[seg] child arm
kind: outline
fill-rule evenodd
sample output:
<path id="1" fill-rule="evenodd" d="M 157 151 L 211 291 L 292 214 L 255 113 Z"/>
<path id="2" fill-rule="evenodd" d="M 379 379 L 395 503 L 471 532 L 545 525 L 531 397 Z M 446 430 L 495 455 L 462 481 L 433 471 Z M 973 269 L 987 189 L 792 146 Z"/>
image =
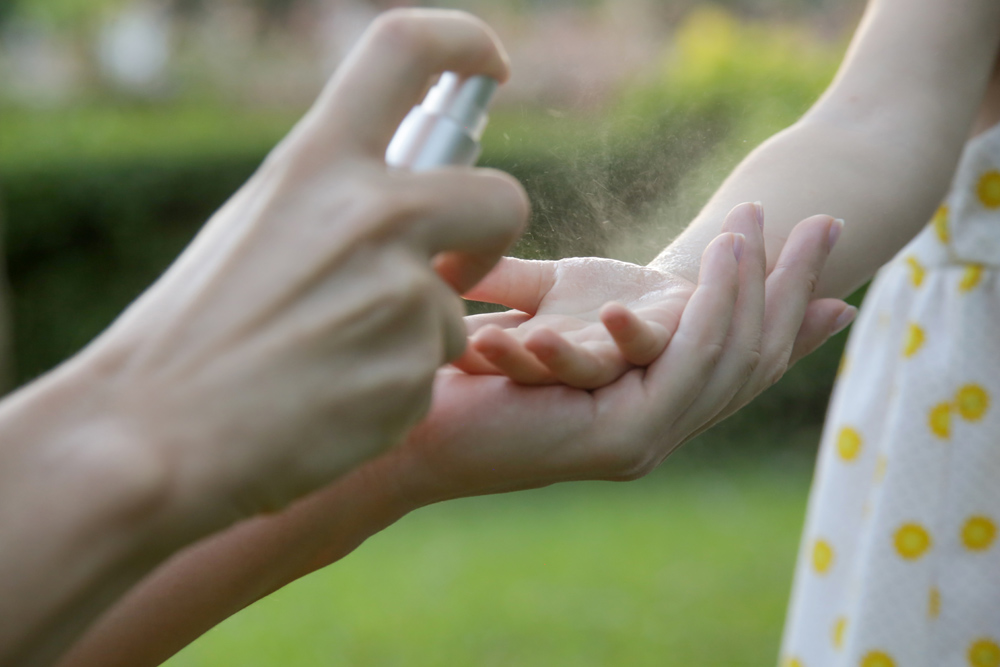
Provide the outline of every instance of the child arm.
<path id="1" fill-rule="evenodd" d="M 534 290 L 535 281 L 516 275 L 543 270 L 538 264 L 503 264 L 504 281 L 486 280 L 475 289 L 474 298 L 509 305 L 530 303 L 533 317 L 513 328 L 475 332 L 468 354 L 459 363 L 472 372 L 500 372 L 518 381 L 561 382 L 592 388 L 618 376 L 636 362 L 614 346 L 599 316 L 603 302 L 616 299 L 652 324 L 668 325 L 676 311 L 678 289 L 609 295 L 593 289 L 629 272 L 644 284 L 689 286 L 697 274 L 700 254 L 720 230 L 727 212 L 740 202 L 759 200 L 766 203 L 765 241 L 770 274 L 794 223 L 819 211 L 847 220 L 846 229 L 822 275 L 815 277 L 817 297 L 844 296 L 863 283 L 920 229 L 943 197 L 987 90 L 1000 42 L 1000 4 L 992 0 L 872 0 L 833 83 L 802 119 L 756 148 L 733 172 L 689 226 L 647 268 L 592 262 L 592 272 L 584 277 L 563 270 L 566 259 L 544 270 L 558 278 L 542 294 L 512 293 L 508 286 L 525 285 Z M 754 375 L 770 382 L 816 344 L 769 340 Z M 818 332 L 834 333 L 850 320 L 842 304 L 818 298 L 805 318 L 804 337 L 815 341 Z M 543 329 L 554 319 L 563 341 L 558 370 L 537 356 L 535 341 L 554 338 Z M 642 334 L 639 325 L 616 333 L 616 340 Z M 601 382 L 580 385 L 581 369 Z M 560 275 L 572 276 L 572 281 L 558 281 Z M 751 382 L 751 396 L 760 390 Z"/>
<path id="2" fill-rule="evenodd" d="M 837 75 L 826 92 L 799 122 L 763 143 L 737 167 L 687 229 L 652 265 L 693 275 L 697 268 L 697 255 L 718 230 L 726 211 L 741 200 L 761 200 L 767 203 L 768 223 L 765 233 L 770 269 L 791 227 L 804 216 L 820 211 L 845 219 L 848 226 L 816 289 L 819 296 L 844 296 L 865 281 L 921 228 L 943 197 L 986 90 L 1000 41 L 1000 4 L 990 0 L 872 0 Z"/>

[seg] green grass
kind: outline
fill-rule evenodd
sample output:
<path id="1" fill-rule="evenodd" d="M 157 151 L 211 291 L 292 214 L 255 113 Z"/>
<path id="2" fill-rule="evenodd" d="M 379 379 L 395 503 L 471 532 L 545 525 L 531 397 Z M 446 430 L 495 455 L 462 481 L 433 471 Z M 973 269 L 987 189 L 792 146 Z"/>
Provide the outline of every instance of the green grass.
<path id="1" fill-rule="evenodd" d="M 647 480 L 629 484 L 590 483 L 561 486 L 527 493 L 452 502 L 420 511 L 372 539 L 344 561 L 294 584 L 222 624 L 168 663 L 172 667 L 217 666 L 422 665 L 630 665 L 729 667 L 774 664 L 810 478 L 808 465 L 771 462 L 708 468 L 701 455 L 698 462 L 673 461 Z"/>

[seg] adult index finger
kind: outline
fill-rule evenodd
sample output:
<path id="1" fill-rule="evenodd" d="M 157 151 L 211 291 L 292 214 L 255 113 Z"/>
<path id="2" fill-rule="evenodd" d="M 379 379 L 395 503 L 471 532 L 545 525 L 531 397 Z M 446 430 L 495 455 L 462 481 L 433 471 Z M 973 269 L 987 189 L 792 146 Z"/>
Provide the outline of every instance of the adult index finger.
<path id="1" fill-rule="evenodd" d="M 442 278 L 461 294 L 465 293 L 488 274 L 519 235 L 527 222 L 530 206 L 524 190 L 514 178 L 502 172 L 484 169 L 469 170 L 452 168 L 413 174 L 398 174 L 399 187 L 407 191 L 401 196 L 414 207 L 408 220 L 400 220 L 406 227 L 401 231 L 429 258 L 436 258 L 435 266 Z"/>

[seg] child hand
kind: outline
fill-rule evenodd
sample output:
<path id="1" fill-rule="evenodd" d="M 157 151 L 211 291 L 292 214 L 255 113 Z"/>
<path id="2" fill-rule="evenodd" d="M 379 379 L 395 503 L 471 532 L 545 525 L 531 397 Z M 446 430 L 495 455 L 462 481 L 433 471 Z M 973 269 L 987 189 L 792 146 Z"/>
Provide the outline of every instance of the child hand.
<path id="1" fill-rule="evenodd" d="M 388 475 L 406 498 L 418 505 L 448 498 L 516 490 L 576 479 L 632 479 L 648 473 L 684 441 L 737 410 L 777 379 L 792 360 L 815 347 L 833 333 L 838 315 L 854 310 L 839 300 L 809 301 L 840 223 L 821 215 L 802 221 L 790 235 L 774 272 L 765 277 L 763 241 L 750 207 L 737 207 L 727 224 L 749 231 L 739 254 L 740 235 L 727 231 L 710 243 L 703 255 L 698 283 L 688 292 L 654 275 L 652 283 L 664 313 L 678 313 L 666 350 L 646 368 L 628 370 L 617 380 L 592 392 L 566 386 L 523 386 L 502 375 L 470 374 L 447 368 L 438 372 L 431 415 L 414 430 L 405 444 L 374 463 L 377 476 Z M 645 271 L 626 272 L 616 263 L 597 262 L 596 267 L 609 269 L 583 283 L 561 283 L 558 278 L 536 290 L 542 302 L 550 293 L 567 300 L 557 305 L 577 307 L 571 317 L 553 312 L 549 322 L 572 334 L 603 325 L 598 316 L 606 297 L 600 290 L 629 284 L 629 277 L 650 277 Z M 503 333 L 522 345 L 515 335 L 528 315 L 506 313 L 488 317 L 496 325 L 509 327 Z M 514 294 L 531 292 L 525 283 Z M 630 292 L 632 303 L 642 301 Z"/>
<path id="2" fill-rule="evenodd" d="M 516 311 L 466 318 L 471 340 L 465 354 L 454 365 L 471 374 L 504 374 L 522 385 L 562 384 L 590 390 L 610 383 L 634 366 L 646 366 L 658 357 L 671 337 L 695 284 L 654 269 L 602 258 L 573 258 L 550 263 L 505 258 L 494 272 L 467 296 L 514 307 Z"/>
<path id="3" fill-rule="evenodd" d="M 665 350 L 695 285 L 685 278 L 664 271 L 606 259 L 588 258 L 541 262 L 506 259 L 467 297 L 499 303 L 521 311 L 467 318 L 471 337 L 470 347 L 456 365 L 467 373 L 501 373 L 522 384 L 545 384 L 562 383 L 579 388 L 594 389 L 614 381 L 630 368 L 647 366 Z M 793 362 L 820 344 L 845 305 L 838 300 L 818 300 L 807 308 L 800 340 L 785 362 Z M 758 205 L 745 204 L 732 209 L 722 230 L 743 234 L 750 256 L 762 255 L 763 243 Z M 762 258 L 741 263 L 741 271 L 756 281 L 764 274 Z"/>

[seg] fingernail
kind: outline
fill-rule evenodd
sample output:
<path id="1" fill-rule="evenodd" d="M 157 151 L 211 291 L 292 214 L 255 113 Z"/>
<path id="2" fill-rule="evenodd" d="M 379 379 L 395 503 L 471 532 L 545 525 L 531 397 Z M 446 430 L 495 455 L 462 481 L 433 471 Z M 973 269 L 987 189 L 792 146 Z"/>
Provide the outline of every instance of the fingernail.
<path id="1" fill-rule="evenodd" d="M 754 209 L 754 213 L 759 226 L 763 231 L 764 221 L 764 211 L 762 202 L 758 201 L 753 202 Z"/>
<path id="2" fill-rule="evenodd" d="M 835 320 L 830 336 L 834 335 L 840 332 L 853 322 L 857 314 L 858 310 L 855 306 L 847 306 Z"/>
<path id="3" fill-rule="evenodd" d="M 744 235 L 740 233 L 733 233 L 733 250 L 737 263 L 740 261 L 745 244 L 746 239 Z"/>
<path id="4" fill-rule="evenodd" d="M 845 222 L 843 219 L 835 219 L 831 225 L 829 231 L 829 249 L 832 250 L 839 239 L 844 228 Z"/>

